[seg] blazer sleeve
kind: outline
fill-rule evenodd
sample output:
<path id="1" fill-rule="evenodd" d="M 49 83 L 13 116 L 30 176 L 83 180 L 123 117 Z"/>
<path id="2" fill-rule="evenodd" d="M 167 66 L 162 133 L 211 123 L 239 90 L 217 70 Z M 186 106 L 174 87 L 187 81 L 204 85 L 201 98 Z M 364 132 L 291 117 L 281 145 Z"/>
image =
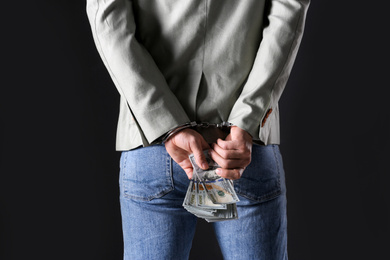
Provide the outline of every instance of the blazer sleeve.
<path id="1" fill-rule="evenodd" d="M 276 110 L 275 108 L 286 84 L 294 62 L 303 34 L 305 19 L 310 0 L 270 0 L 268 8 L 265 15 L 266 19 L 261 42 L 251 71 L 239 97 L 235 103 L 230 113 L 228 121 L 236 125 L 250 133 L 254 137 L 258 137 L 269 114 Z"/>
<path id="2" fill-rule="evenodd" d="M 131 1 L 127 0 L 87 0 L 87 14 L 96 46 L 101 58 L 121 96 L 125 98 L 138 125 L 149 143 L 151 143 L 172 128 L 190 121 L 183 108 L 169 87 L 163 75 L 148 52 L 137 40 L 135 36 L 136 26 Z"/>

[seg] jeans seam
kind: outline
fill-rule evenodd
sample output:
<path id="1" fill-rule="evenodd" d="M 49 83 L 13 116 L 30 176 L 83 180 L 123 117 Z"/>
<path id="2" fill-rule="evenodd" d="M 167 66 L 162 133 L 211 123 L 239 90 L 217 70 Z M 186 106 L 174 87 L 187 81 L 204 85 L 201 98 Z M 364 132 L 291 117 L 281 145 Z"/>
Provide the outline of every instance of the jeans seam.
<path id="1" fill-rule="evenodd" d="M 125 152 L 122 152 L 122 161 L 120 171 L 120 190 L 122 194 L 123 192 L 123 197 L 126 197 L 125 189 L 125 185 L 124 181 L 125 177 L 124 175 L 125 175 L 124 171 L 126 166 L 127 160 L 127 152 L 123 151 Z"/>
<path id="2" fill-rule="evenodd" d="M 174 190 L 173 171 L 172 166 L 172 160 L 171 156 L 167 153 L 167 166 L 166 164 L 167 170 L 166 168 L 167 172 L 168 177 L 167 175 L 168 182 L 170 183 L 170 188 L 169 192 L 170 191 Z"/>
<path id="3" fill-rule="evenodd" d="M 280 191 L 281 189 L 281 174 L 280 169 L 279 160 L 275 151 L 276 147 L 277 146 L 273 145 L 272 146 L 273 153 L 276 161 L 276 163 L 278 174 L 278 179 L 277 177 L 278 187 Z"/>

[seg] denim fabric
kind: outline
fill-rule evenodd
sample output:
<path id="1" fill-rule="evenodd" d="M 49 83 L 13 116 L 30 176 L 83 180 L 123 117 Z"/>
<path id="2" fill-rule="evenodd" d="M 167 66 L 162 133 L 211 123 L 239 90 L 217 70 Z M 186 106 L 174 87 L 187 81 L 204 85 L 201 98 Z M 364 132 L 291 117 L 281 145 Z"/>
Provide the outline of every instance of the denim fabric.
<path id="1" fill-rule="evenodd" d="M 189 181 L 185 173 L 170 157 L 162 144 L 123 152 L 120 162 L 120 193 L 124 246 L 124 259 L 179 259 L 188 259 L 195 230 L 197 218 L 182 207 L 183 200 L 186 193 Z M 260 260 L 287 260 L 287 230 L 285 177 L 280 153 L 278 145 L 269 145 L 265 146 L 253 145 L 252 162 L 246 169 L 240 179 L 234 182 L 236 191 L 241 201 L 237 203 L 239 219 L 212 223 L 214 228 L 224 259 L 245 260 L 251 259 Z"/>

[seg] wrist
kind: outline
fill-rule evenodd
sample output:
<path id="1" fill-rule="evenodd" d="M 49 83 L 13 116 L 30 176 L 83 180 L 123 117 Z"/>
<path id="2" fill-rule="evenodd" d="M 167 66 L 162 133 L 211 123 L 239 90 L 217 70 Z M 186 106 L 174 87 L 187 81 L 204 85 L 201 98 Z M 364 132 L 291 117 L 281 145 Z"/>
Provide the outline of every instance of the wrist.
<path id="1" fill-rule="evenodd" d="M 163 144 L 169 140 L 172 136 L 181 131 L 185 129 L 194 127 L 198 124 L 194 121 L 190 122 L 189 122 L 174 128 L 167 132 L 162 139 L 162 142 Z"/>
<path id="2" fill-rule="evenodd" d="M 161 141 L 163 144 L 169 140 L 172 136 L 185 129 L 191 128 L 201 133 L 202 131 L 199 130 L 204 129 L 211 129 L 213 128 L 222 130 L 227 131 L 234 125 L 228 122 L 217 123 L 213 123 L 203 122 L 198 123 L 195 121 L 191 121 L 193 122 L 188 122 L 182 125 L 176 127 L 167 132 L 162 138 Z"/>

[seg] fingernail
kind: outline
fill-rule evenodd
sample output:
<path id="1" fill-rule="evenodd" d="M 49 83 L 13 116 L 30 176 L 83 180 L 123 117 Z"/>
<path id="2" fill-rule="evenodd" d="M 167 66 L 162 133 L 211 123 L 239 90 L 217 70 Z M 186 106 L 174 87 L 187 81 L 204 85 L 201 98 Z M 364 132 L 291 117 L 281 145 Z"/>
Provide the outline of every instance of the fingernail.
<path id="1" fill-rule="evenodd" d="M 220 168 L 217 168 L 216 170 L 216 174 L 219 175 L 222 173 Z"/>

